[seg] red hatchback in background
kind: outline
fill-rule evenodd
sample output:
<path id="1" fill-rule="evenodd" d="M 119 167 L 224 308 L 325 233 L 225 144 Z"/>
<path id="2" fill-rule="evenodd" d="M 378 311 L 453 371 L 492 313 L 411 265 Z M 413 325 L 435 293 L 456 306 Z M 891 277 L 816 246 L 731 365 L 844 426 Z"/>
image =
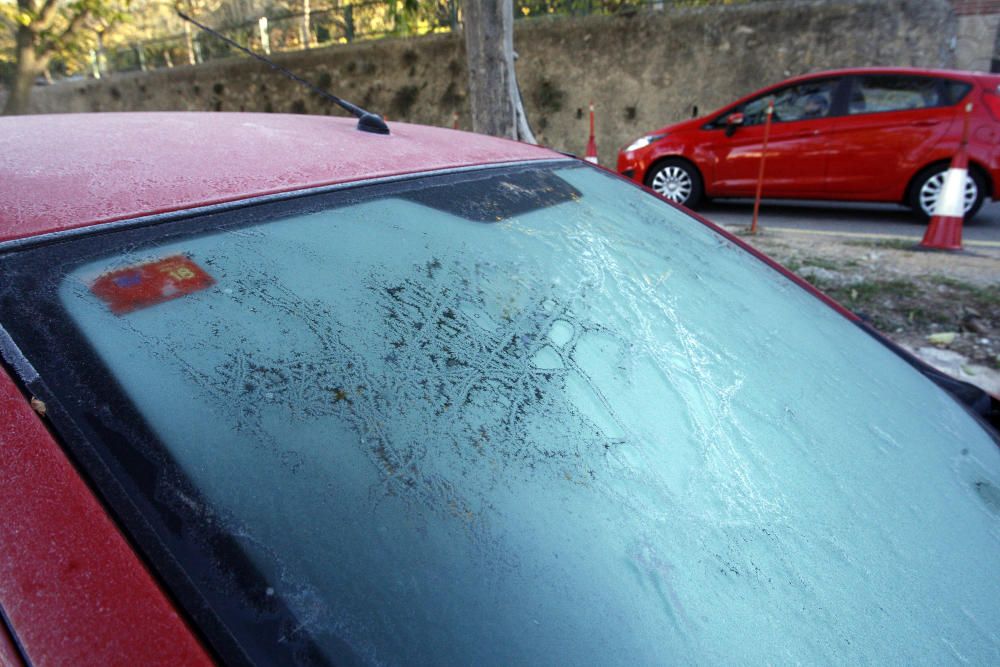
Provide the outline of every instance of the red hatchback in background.
<path id="1" fill-rule="evenodd" d="M 1000 172 L 1000 76 L 971 72 L 898 68 L 866 68 L 829 71 L 790 79 L 751 94 L 704 117 L 670 125 L 638 139 L 618 152 L 618 171 L 677 202 L 694 209 L 706 197 L 747 197 L 755 195 L 768 102 L 774 100 L 775 110 L 768 143 L 763 196 L 777 198 L 903 203 L 925 219 L 932 214 L 950 161 L 961 139 L 963 103 L 972 103 L 969 152 L 970 166 L 965 195 L 966 217 L 973 216 L 987 196 L 995 198 Z"/>

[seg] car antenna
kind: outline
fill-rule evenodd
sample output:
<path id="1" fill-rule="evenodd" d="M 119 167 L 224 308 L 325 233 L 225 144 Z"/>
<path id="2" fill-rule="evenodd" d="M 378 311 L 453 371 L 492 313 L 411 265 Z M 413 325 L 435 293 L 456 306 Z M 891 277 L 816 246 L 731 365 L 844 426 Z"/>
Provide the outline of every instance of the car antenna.
<path id="1" fill-rule="evenodd" d="M 202 24 L 177 9 L 177 14 L 180 18 L 217 37 L 240 50 L 261 61 L 293 80 L 307 87 L 315 93 L 333 102 L 359 119 L 357 127 L 360 131 L 389 135 L 390 131 L 383 118 L 375 114 L 350 103 L 316 86 L 267 58 L 260 55 L 241 45 L 217 31 Z"/>

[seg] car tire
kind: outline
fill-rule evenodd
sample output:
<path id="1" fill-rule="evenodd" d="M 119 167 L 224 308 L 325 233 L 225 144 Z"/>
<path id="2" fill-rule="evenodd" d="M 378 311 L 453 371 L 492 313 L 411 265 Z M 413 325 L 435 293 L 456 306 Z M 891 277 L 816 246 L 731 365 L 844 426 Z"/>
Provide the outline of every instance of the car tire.
<path id="1" fill-rule="evenodd" d="M 645 185 L 667 199 L 691 209 L 695 209 L 704 199 L 703 181 L 697 168 L 686 160 L 678 158 L 671 158 L 655 163 L 646 174 Z"/>
<path id="2" fill-rule="evenodd" d="M 921 221 L 926 222 L 932 217 L 934 205 L 943 185 L 949 166 L 939 164 L 923 170 L 913 180 L 909 190 L 906 203 Z M 983 204 L 986 192 L 986 182 L 976 169 L 969 169 L 966 182 L 965 203 L 965 221 L 971 220 Z"/>

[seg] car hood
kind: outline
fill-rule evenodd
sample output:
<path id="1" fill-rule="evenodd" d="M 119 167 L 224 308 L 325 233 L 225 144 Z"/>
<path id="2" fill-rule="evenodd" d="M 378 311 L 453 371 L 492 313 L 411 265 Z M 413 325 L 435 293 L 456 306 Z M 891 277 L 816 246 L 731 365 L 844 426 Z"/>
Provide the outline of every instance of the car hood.
<path id="1" fill-rule="evenodd" d="M 703 116 L 676 123 L 667 125 L 650 134 L 667 134 L 696 129 L 700 127 L 710 120 L 711 116 Z"/>

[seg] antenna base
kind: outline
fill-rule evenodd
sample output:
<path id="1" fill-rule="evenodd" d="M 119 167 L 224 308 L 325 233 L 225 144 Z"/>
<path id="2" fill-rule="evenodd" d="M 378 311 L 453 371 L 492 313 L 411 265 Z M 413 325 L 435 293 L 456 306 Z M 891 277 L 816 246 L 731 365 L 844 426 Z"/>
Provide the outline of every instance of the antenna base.
<path id="1" fill-rule="evenodd" d="M 357 126 L 357 130 L 378 134 L 389 135 L 390 131 L 383 118 L 373 113 L 368 112 L 364 112 L 359 118 Z"/>

